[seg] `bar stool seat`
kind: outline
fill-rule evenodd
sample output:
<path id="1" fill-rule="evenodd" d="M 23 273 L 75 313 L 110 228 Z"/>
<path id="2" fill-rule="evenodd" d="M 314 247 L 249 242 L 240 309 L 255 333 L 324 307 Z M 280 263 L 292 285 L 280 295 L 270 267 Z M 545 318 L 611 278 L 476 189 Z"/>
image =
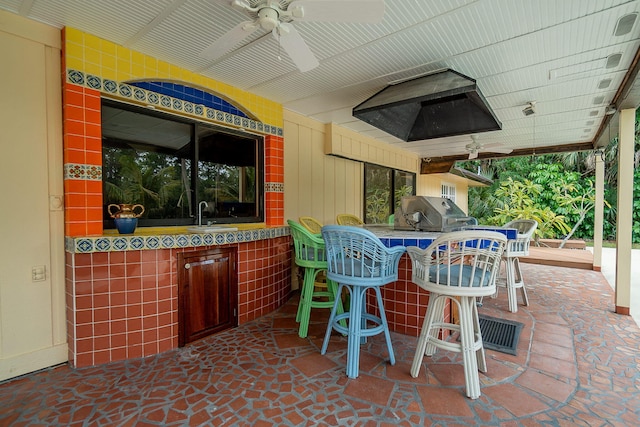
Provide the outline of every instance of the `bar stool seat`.
<path id="1" fill-rule="evenodd" d="M 495 294 L 496 278 L 499 270 L 501 257 L 507 241 L 505 236 L 498 232 L 475 230 L 446 233 L 434 240 L 431 245 L 424 250 L 414 246 L 406 248 L 412 262 L 412 281 L 421 288 L 430 292 L 428 305 L 411 369 L 411 374 L 414 379 L 418 376 L 424 357 L 433 355 L 437 348 L 462 353 L 465 378 L 466 394 L 471 400 L 481 396 L 478 371 L 487 372 L 487 367 L 475 298 Z M 445 312 L 447 299 L 459 307 L 459 325 L 446 321 Z M 460 338 L 459 342 L 450 336 L 452 332 L 459 332 Z"/>
<path id="2" fill-rule="evenodd" d="M 321 351 L 325 355 L 333 329 L 347 336 L 347 362 L 346 373 L 349 378 L 357 378 L 359 374 L 359 366 L 360 344 L 365 342 L 368 337 L 384 332 L 391 365 L 396 363 L 381 294 L 380 287 L 398 279 L 398 267 L 401 256 L 405 251 L 404 247 L 386 248 L 373 233 L 360 227 L 352 226 L 323 226 L 322 233 L 326 246 L 327 258 L 327 278 L 339 284 L 337 295 L 341 295 L 343 289 L 347 289 L 350 295 L 350 304 L 348 312 L 340 313 L 339 298 L 335 302 L 329 320 Z M 375 301 L 379 316 L 367 312 L 367 292 L 370 288 L 375 294 Z M 340 324 L 346 320 L 347 325 Z"/>

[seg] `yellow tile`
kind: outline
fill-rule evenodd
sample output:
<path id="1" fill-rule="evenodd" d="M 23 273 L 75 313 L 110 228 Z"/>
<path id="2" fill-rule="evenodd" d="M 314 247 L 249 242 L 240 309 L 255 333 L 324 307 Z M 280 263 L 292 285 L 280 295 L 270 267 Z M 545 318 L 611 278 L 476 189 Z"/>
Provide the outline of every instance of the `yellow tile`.
<path id="1" fill-rule="evenodd" d="M 82 61 L 84 60 L 84 48 L 80 45 L 76 43 L 71 42 L 67 42 L 65 48 L 65 54 L 68 61 L 70 57 Z"/>
<path id="2" fill-rule="evenodd" d="M 86 62 L 84 64 L 84 71 L 86 74 L 90 74 L 98 76 L 101 76 L 101 70 L 102 72 L 100 65 Z"/>
<path id="3" fill-rule="evenodd" d="M 138 63 L 133 62 L 131 66 L 131 74 L 134 79 L 141 78 L 143 79 L 145 70 L 143 65 Z"/>
<path id="4" fill-rule="evenodd" d="M 170 65 L 166 62 L 162 61 L 158 61 L 157 70 L 158 68 L 158 77 L 163 78 L 169 78 L 170 76 Z"/>
<path id="5" fill-rule="evenodd" d="M 131 64 L 129 60 L 125 60 L 118 58 L 116 61 L 116 70 L 120 73 L 124 73 L 128 76 L 130 76 L 131 72 Z"/>
<path id="6" fill-rule="evenodd" d="M 125 60 L 129 62 L 131 62 L 131 50 L 122 46 L 117 45 L 116 50 L 116 54 L 117 58 L 121 60 Z"/>
<path id="7" fill-rule="evenodd" d="M 101 40 L 101 49 L 102 53 L 114 56 L 116 55 L 117 48 L 115 43 L 105 40 Z"/>
<path id="8" fill-rule="evenodd" d="M 82 59 L 71 57 L 67 57 L 66 60 L 66 67 L 69 69 L 79 70 L 83 70 L 84 68 L 84 62 Z"/>
<path id="9" fill-rule="evenodd" d="M 104 79 L 108 79 L 117 81 L 118 79 L 118 75 L 115 69 L 114 68 L 106 67 L 102 66 L 102 78 Z"/>
<path id="10" fill-rule="evenodd" d="M 99 51 L 101 47 L 101 42 L 103 41 L 99 38 L 93 35 L 85 33 L 84 38 L 84 44 L 86 48 L 90 48 Z"/>
<path id="11" fill-rule="evenodd" d="M 115 55 L 102 53 L 101 58 L 101 64 L 103 68 L 108 68 L 114 70 L 116 70 L 117 66 L 117 63 Z"/>
<path id="12" fill-rule="evenodd" d="M 98 49 L 86 48 L 84 54 L 84 59 L 86 63 L 100 66 L 101 64 L 101 57 L 100 52 Z"/>
<path id="13" fill-rule="evenodd" d="M 155 58 L 149 56 L 145 56 L 145 66 L 147 73 L 147 75 L 156 75 L 157 73 L 158 64 L 158 60 Z"/>
<path id="14" fill-rule="evenodd" d="M 142 53 L 135 51 L 131 51 L 131 59 L 133 64 L 144 65 L 144 56 Z"/>
<path id="15" fill-rule="evenodd" d="M 65 27 L 65 39 L 67 42 L 72 41 L 77 42 L 75 43 L 83 44 L 84 33 L 79 30 L 72 27 Z"/>

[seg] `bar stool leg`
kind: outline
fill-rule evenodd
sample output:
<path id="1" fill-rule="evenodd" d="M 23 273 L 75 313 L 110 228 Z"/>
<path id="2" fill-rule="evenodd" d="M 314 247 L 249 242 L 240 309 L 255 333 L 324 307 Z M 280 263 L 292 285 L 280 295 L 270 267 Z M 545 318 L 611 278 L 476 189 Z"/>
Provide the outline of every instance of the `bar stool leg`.
<path id="1" fill-rule="evenodd" d="M 384 308 L 380 288 L 375 286 L 376 297 L 380 314 L 381 324 L 382 324 L 388 350 L 390 359 L 390 364 L 395 366 L 395 357 L 393 349 L 387 320 Z"/>
<path id="2" fill-rule="evenodd" d="M 516 289 L 515 270 L 515 259 L 509 256 L 506 260 L 506 282 L 508 301 L 508 306 L 510 312 L 516 313 L 518 309 Z"/>
<path id="3" fill-rule="evenodd" d="M 348 378 L 357 378 L 359 373 L 359 357 L 363 326 L 362 322 L 367 322 L 362 316 L 364 308 L 364 298 L 367 288 L 360 286 L 351 286 L 351 299 L 350 316 L 348 326 L 347 363 L 346 373 Z"/>
<path id="4" fill-rule="evenodd" d="M 480 395 L 480 389 L 478 373 L 478 368 L 476 350 L 475 346 L 476 342 L 474 334 L 473 317 L 472 299 L 468 297 L 462 297 L 459 305 L 460 311 L 460 336 L 461 348 L 465 378 L 466 392 L 467 396 L 472 399 L 477 399 Z"/>
<path id="5" fill-rule="evenodd" d="M 516 283 L 521 284 L 521 287 L 520 287 L 522 295 L 523 300 L 523 304 L 524 306 L 528 306 L 529 304 L 526 289 L 520 267 L 519 258 L 515 258 L 514 261 L 514 267 Z"/>
<path id="6" fill-rule="evenodd" d="M 439 330 L 435 325 L 435 318 L 441 315 L 437 312 L 443 309 L 441 306 L 440 301 L 446 301 L 446 297 L 431 293 L 427 310 L 418 341 L 417 346 L 412 365 L 411 372 L 411 376 L 415 378 L 418 376 L 424 356 L 427 354 L 427 346 L 429 346 L 432 355 L 435 351 L 436 347 L 429 343 L 429 337 L 434 335 L 437 337 Z"/>

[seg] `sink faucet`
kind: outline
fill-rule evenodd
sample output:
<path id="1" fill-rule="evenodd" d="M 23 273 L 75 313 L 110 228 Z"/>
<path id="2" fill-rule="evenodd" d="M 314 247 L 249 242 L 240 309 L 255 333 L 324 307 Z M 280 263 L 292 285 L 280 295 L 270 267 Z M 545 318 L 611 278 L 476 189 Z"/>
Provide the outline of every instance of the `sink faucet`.
<path id="1" fill-rule="evenodd" d="M 202 210 L 203 204 L 205 208 L 208 207 L 208 203 L 205 201 L 201 201 L 198 205 L 198 226 L 202 226 Z"/>

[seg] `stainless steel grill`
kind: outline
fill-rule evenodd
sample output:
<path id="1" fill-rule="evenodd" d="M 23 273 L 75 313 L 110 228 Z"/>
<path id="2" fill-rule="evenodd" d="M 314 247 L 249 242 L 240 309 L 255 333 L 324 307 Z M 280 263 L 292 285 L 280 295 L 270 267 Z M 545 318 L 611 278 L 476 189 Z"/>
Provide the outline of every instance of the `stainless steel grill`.
<path id="1" fill-rule="evenodd" d="M 478 224 L 476 219 L 467 215 L 452 201 L 446 198 L 431 197 L 425 196 L 411 196 L 402 198 L 401 207 L 396 210 L 394 217 L 394 229 L 399 230 L 429 231 L 432 232 L 446 232 L 458 230 L 465 226 Z"/>

